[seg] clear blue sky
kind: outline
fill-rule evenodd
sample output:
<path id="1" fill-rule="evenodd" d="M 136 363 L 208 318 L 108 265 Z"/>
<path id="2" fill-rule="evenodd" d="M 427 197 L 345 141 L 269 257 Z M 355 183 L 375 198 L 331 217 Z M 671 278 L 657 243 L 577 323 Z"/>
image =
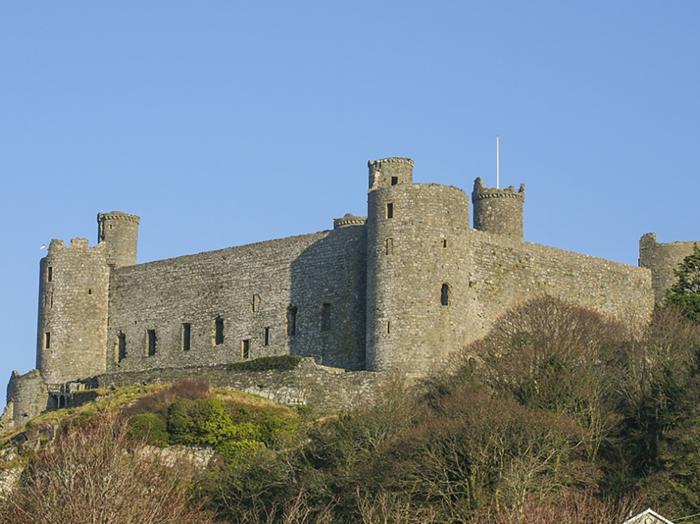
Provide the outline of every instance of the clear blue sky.
<path id="1" fill-rule="evenodd" d="M 0 382 L 4 384 L 13 368 L 24 372 L 34 367 L 39 249 L 52 238 L 96 237 L 96 211 L 118 209 L 141 215 L 140 262 L 324 229 L 345 212 L 365 214 L 367 160 L 396 154 L 416 159 L 415 179 L 461 186 L 469 190 L 476 175 L 493 184 L 495 134 L 503 136 L 502 173 L 505 183 L 527 183 L 526 236 L 529 240 L 636 264 L 638 237 L 655 230 L 661 241 L 700 239 L 697 205 L 700 187 L 697 153 L 700 139 L 700 1 L 602 1 L 304 2 L 46 1 L 3 2 L 0 11 L 0 221 L 2 237 L 0 264 Z"/>

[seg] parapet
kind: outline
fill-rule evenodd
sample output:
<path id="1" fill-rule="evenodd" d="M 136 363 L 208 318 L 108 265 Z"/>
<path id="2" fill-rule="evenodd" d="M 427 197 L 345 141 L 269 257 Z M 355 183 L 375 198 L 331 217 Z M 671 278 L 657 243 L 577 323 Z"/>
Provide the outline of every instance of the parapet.
<path id="1" fill-rule="evenodd" d="M 512 185 L 504 189 L 484 187 L 482 179 L 476 178 L 472 195 L 472 201 L 474 205 L 474 228 L 478 230 L 519 239 L 523 239 L 523 211 L 525 192 L 525 185 L 521 184 L 517 193 Z"/>
<path id="2" fill-rule="evenodd" d="M 368 161 L 369 175 L 369 190 L 380 188 L 389 187 L 396 185 L 412 183 L 414 163 L 412 159 L 403 157 L 391 157 L 382 159 Z"/>
<path id="3" fill-rule="evenodd" d="M 139 216 L 120 211 L 109 211 L 111 212 L 98 213 L 97 218 L 98 222 L 107 221 L 125 221 L 134 223 L 139 224 L 140 220 Z"/>
<path id="4" fill-rule="evenodd" d="M 472 195 L 472 202 L 476 203 L 477 200 L 494 198 L 507 198 L 524 199 L 525 189 L 525 184 L 520 184 L 519 190 L 516 193 L 514 186 L 512 185 L 502 189 L 498 188 L 488 188 L 483 185 L 483 180 L 479 177 L 475 179 L 473 192 Z"/>
<path id="5" fill-rule="evenodd" d="M 96 249 L 102 249 L 101 245 L 91 246 L 89 244 L 89 240 L 84 238 L 77 237 L 71 239 L 69 245 L 66 245 L 64 241 L 59 239 L 52 239 L 49 245 L 48 252 L 49 255 L 54 255 L 61 251 L 74 250 L 82 251 Z"/>
<path id="6" fill-rule="evenodd" d="M 343 217 L 334 219 L 333 224 L 335 229 L 352 226 L 364 225 L 368 219 L 366 217 L 353 215 L 347 212 Z"/>

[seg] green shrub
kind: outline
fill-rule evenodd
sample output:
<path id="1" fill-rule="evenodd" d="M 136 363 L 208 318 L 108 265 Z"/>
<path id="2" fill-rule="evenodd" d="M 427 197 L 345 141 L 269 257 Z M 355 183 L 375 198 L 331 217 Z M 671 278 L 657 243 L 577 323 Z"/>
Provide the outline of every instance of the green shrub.
<path id="1" fill-rule="evenodd" d="M 302 429 L 301 418 L 289 409 L 277 406 L 256 406 L 235 402 L 229 402 L 227 408 L 233 421 L 238 424 L 251 423 L 259 429 L 259 438 L 268 446 L 274 448 L 287 447 L 298 441 Z"/>
<path id="2" fill-rule="evenodd" d="M 164 417 L 156 413 L 140 413 L 132 417 L 129 421 L 129 433 L 132 438 L 143 441 L 149 444 L 161 447 L 166 447 L 169 443 L 169 438 L 166 425 L 166 421 Z"/>
<path id="3" fill-rule="evenodd" d="M 280 355 L 282 356 L 261 357 L 253 360 L 235 363 L 228 365 L 228 368 L 235 371 L 266 371 L 270 370 L 285 371 L 295 369 L 301 361 L 301 357 L 290 355 Z"/>

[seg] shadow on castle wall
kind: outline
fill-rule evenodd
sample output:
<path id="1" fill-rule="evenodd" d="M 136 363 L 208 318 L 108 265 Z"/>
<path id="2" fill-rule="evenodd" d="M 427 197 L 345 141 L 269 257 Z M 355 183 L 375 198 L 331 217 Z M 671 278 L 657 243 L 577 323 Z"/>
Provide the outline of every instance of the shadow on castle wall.
<path id="1" fill-rule="evenodd" d="M 320 364 L 351 370 L 365 369 L 366 263 L 366 231 L 363 225 L 351 225 L 334 229 L 325 237 L 317 241 L 304 250 L 291 264 L 291 278 L 290 301 L 287 313 L 287 331 L 289 342 L 289 350 L 292 355 L 313 357 Z"/>

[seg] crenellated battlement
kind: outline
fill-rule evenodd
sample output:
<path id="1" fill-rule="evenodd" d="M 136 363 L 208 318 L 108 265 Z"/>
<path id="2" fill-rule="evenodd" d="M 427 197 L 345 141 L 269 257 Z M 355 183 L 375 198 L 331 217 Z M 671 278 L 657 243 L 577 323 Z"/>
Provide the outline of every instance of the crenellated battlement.
<path id="1" fill-rule="evenodd" d="M 134 223 L 139 224 L 140 220 L 139 216 L 119 211 L 113 211 L 109 212 L 102 212 L 98 213 L 97 217 L 98 223 L 105 221 L 125 221 Z"/>
<path id="2" fill-rule="evenodd" d="M 347 212 L 343 217 L 334 219 L 333 224 L 335 229 L 343 228 L 343 227 L 363 225 L 367 222 L 367 217 L 353 215 Z"/>
<path id="3" fill-rule="evenodd" d="M 62 239 L 52 239 L 49 245 L 48 251 L 48 255 L 52 256 L 71 251 L 83 252 L 88 250 L 92 250 L 100 252 L 105 250 L 105 246 L 99 244 L 91 246 L 88 239 L 76 237 L 71 239 L 68 245 Z"/>
<path id="4" fill-rule="evenodd" d="M 404 157 L 389 157 L 381 159 L 368 161 L 369 177 L 369 190 L 403 184 L 412 184 L 414 163 L 412 159 Z"/>
<path id="5" fill-rule="evenodd" d="M 516 192 L 513 184 L 505 188 L 489 188 L 484 186 L 482 179 L 479 177 L 475 179 L 473 192 L 472 193 L 472 202 L 476 202 L 478 200 L 492 198 L 509 198 L 524 199 L 525 189 L 525 184 L 520 184 L 518 191 Z"/>

